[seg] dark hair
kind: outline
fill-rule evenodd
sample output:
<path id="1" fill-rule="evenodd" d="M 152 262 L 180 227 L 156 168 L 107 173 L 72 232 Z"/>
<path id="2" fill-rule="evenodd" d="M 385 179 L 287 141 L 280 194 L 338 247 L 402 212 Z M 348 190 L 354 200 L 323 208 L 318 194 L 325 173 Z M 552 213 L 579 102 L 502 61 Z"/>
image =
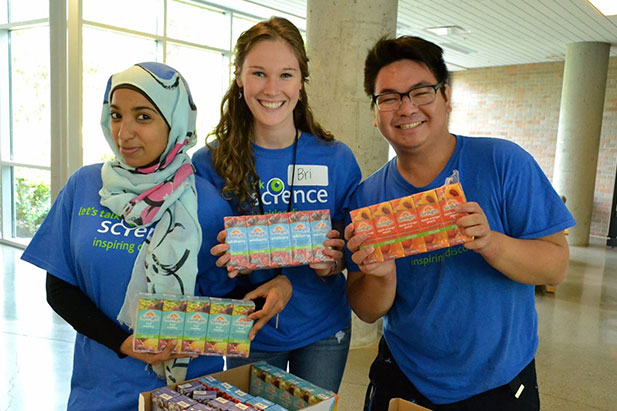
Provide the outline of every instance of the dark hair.
<path id="1" fill-rule="evenodd" d="M 373 97 L 375 90 L 375 84 L 378 73 L 384 67 L 399 60 L 410 60 L 425 65 L 435 77 L 438 83 L 449 83 L 449 73 L 443 58 L 443 52 L 442 48 L 433 43 L 418 37 L 408 36 L 402 36 L 395 39 L 386 37 L 380 39 L 369 52 L 365 61 L 364 76 L 364 87 L 366 94 Z M 443 86 L 440 90 L 445 93 Z"/>
<path id="2" fill-rule="evenodd" d="M 235 77 L 222 100 L 220 121 L 211 134 L 215 137 L 215 142 L 207 144 L 212 152 L 212 161 L 214 169 L 226 181 L 222 191 L 223 197 L 227 199 L 234 197 L 238 200 L 238 209 L 244 210 L 254 191 L 254 186 L 258 181 L 250 139 L 253 128 L 253 116 L 241 94 L 242 90 L 235 81 L 240 75 L 247 54 L 259 41 L 281 39 L 288 43 L 293 50 L 298 62 L 301 74 L 302 87 L 300 91 L 300 97 L 293 111 L 294 122 L 298 130 L 306 131 L 325 140 L 333 140 L 334 136 L 318 124 L 313 117 L 305 87 L 309 76 L 308 61 L 302 37 L 298 29 L 288 19 L 273 17 L 268 20 L 260 22 L 241 34 L 237 41 L 234 52 Z"/>

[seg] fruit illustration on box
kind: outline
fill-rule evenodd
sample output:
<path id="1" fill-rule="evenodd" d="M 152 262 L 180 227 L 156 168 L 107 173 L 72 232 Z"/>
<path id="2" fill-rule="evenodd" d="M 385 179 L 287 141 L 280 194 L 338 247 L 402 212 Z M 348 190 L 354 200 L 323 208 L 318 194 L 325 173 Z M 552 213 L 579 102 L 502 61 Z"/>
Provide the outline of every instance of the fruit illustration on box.
<path id="1" fill-rule="evenodd" d="M 368 239 L 364 242 L 360 248 L 363 249 L 367 247 L 372 246 L 378 242 L 377 234 L 370 209 L 366 207 L 359 209 L 350 211 L 351 219 L 354 224 L 354 230 L 356 234 L 362 233 L 368 235 Z M 375 251 L 364 260 L 364 264 L 370 264 L 384 261 L 384 260 L 380 247 L 374 247 Z"/>
<path id="2" fill-rule="evenodd" d="M 447 236 L 444 231 L 443 220 L 440 206 L 437 199 L 437 194 L 434 189 L 412 195 L 413 200 L 415 205 L 423 232 L 426 233 L 423 237 L 427 251 L 431 251 L 449 246 Z"/>

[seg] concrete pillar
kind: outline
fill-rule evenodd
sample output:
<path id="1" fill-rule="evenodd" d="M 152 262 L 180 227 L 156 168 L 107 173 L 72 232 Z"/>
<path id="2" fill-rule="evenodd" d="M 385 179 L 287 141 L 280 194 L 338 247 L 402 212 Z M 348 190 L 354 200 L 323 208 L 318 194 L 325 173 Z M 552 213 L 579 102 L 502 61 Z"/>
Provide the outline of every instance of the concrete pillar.
<path id="1" fill-rule="evenodd" d="M 610 44 L 595 42 L 581 42 L 567 45 L 556 150 L 553 180 L 555 188 L 560 195 L 566 195 L 567 205 L 577 222 L 576 226 L 570 230 L 568 240 L 571 245 L 580 246 L 587 246 L 589 242 L 590 227 L 600 138 L 608 68 Z"/>
<path id="2" fill-rule="evenodd" d="M 398 0 L 375 1 L 371 0 L 307 0 L 307 49 L 311 74 L 307 90 L 316 119 L 327 129 L 352 149 L 359 163 L 365 178 L 383 165 L 388 160 L 388 144 L 373 125 L 373 118 L 370 108 L 370 101 L 363 90 L 363 68 L 367 52 L 379 38 L 385 35 L 395 36 L 398 4 Z M 379 338 L 381 322 L 366 324 L 352 314 L 352 347 L 370 344 Z"/>
<path id="3" fill-rule="evenodd" d="M 385 35 L 395 36 L 398 0 L 375 1 L 371 0 L 307 0 L 307 47 L 311 75 L 307 89 L 311 105 L 318 121 L 352 149 L 361 167 L 365 178 L 384 164 L 388 157 L 388 144 L 374 126 L 369 99 L 363 91 L 363 69 L 367 52 L 379 38 Z"/>

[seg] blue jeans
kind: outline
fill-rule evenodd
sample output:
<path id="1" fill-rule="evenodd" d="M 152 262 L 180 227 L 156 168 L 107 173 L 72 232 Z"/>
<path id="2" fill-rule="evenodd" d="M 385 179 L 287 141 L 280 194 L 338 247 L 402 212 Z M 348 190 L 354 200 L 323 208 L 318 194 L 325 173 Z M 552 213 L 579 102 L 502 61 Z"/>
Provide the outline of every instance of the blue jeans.
<path id="1" fill-rule="evenodd" d="M 289 363 L 289 372 L 310 382 L 320 387 L 337 393 L 341 382 L 348 354 L 351 336 L 351 324 L 340 331 L 330 336 L 304 347 L 289 351 L 270 352 L 251 349 L 249 358 L 226 358 L 228 369 L 263 360 L 276 367 L 286 370 Z"/>

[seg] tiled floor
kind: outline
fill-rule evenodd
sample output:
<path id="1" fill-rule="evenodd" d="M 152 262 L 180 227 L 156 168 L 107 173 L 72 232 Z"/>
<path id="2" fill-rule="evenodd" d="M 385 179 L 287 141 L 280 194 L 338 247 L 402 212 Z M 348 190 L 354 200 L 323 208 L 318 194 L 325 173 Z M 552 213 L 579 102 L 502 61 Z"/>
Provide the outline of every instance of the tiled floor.
<path id="1" fill-rule="evenodd" d="M 536 358 L 543 410 L 558 411 L 617 410 L 617 249 L 607 248 L 598 243 L 587 248 L 571 247 L 570 269 L 567 280 L 558 287 L 556 293 L 536 296 L 539 319 L 540 347 Z M 44 273 L 19 260 L 20 250 L 0 245 L 0 265 L 4 270 L 0 284 L 0 371 L 0 410 L 65 410 L 70 377 L 74 332 L 45 304 Z M 369 365 L 376 354 L 376 343 L 367 347 L 351 349 L 340 393 L 339 411 L 356 411 L 362 409 Z"/>

